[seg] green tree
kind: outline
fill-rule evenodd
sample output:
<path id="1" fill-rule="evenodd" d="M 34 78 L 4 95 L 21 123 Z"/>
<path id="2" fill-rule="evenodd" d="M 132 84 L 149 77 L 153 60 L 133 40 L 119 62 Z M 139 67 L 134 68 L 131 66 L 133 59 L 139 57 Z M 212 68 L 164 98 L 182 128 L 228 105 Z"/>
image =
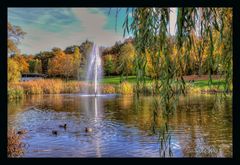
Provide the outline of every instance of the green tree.
<path id="1" fill-rule="evenodd" d="M 126 79 L 128 79 L 128 75 L 132 74 L 133 72 L 133 64 L 134 60 L 135 52 L 134 46 L 130 43 L 127 43 L 123 45 L 120 50 L 119 60 L 120 66 L 119 64 L 118 70 L 123 74 L 121 75 L 126 75 Z"/>
<path id="2" fill-rule="evenodd" d="M 73 58 L 73 75 L 78 81 L 80 78 L 81 69 L 80 66 L 82 57 L 80 51 L 81 50 L 77 47 L 74 47 Z"/>
<path id="3" fill-rule="evenodd" d="M 54 56 L 53 52 L 47 51 L 43 51 L 45 52 L 39 52 L 41 53 L 37 54 L 35 58 L 41 61 L 41 65 L 42 69 L 41 69 L 43 74 L 48 74 L 49 64 L 50 58 L 51 60 Z"/>
<path id="4" fill-rule="evenodd" d="M 81 44 L 80 47 L 80 52 L 81 52 L 83 57 L 85 58 L 83 59 L 87 59 L 87 57 L 90 53 L 92 49 L 93 45 L 93 42 L 87 40 Z"/>
<path id="5" fill-rule="evenodd" d="M 113 74 L 114 73 L 116 68 L 115 67 L 115 62 L 113 61 L 113 57 L 112 56 L 114 55 L 109 54 L 107 55 L 105 55 L 103 59 L 104 63 L 104 66 L 103 64 L 105 74 L 109 76 Z"/>
<path id="6" fill-rule="evenodd" d="M 37 59 L 33 59 L 29 61 L 29 71 L 32 73 L 42 73 L 42 70 L 41 61 Z"/>

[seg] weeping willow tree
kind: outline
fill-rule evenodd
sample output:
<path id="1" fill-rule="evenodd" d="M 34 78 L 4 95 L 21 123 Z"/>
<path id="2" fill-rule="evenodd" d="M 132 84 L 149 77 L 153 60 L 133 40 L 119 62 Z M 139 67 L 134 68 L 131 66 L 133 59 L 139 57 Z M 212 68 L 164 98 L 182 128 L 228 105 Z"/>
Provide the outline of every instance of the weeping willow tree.
<path id="1" fill-rule="evenodd" d="M 178 8 L 177 13 L 175 41 L 177 49 L 177 54 L 173 57 L 171 44 L 169 44 L 170 30 L 169 25 L 171 8 L 134 8 L 126 10 L 126 17 L 123 25 L 124 33 L 132 33 L 134 37 L 134 44 L 136 50 L 135 63 L 134 63 L 137 81 L 136 87 L 137 95 L 138 97 L 141 90 L 140 89 L 145 87 L 146 81 L 145 82 L 146 75 L 147 53 L 150 53 L 153 71 L 157 73 L 158 76 L 151 77 L 154 83 L 155 91 L 155 95 L 160 96 L 155 105 L 161 106 L 162 111 L 166 120 L 164 127 L 160 129 L 161 150 L 166 151 L 166 145 L 161 142 L 169 140 L 171 137 L 167 134 L 168 130 L 168 118 L 177 107 L 178 101 L 180 95 L 185 95 L 186 89 L 186 84 L 183 78 L 187 67 L 191 58 L 191 51 L 195 51 L 199 60 L 200 65 L 198 65 L 199 73 L 204 70 L 209 74 L 209 87 L 212 83 L 212 76 L 214 69 L 218 68 L 219 72 L 218 73 L 224 78 L 225 84 L 225 91 L 229 91 L 232 84 L 232 8 Z M 214 55 L 218 49 L 221 53 L 217 61 Z M 204 55 L 206 65 L 202 65 L 203 55 Z M 130 13 L 132 16 L 132 21 L 129 17 Z M 156 116 L 158 111 L 152 113 Z M 196 44 L 196 38 L 198 38 L 198 42 Z M 118 8 L 116 12 L 120 12 Z M 169 151 L 169 155 L 171 155 L 171 151 Z M 165 152 L 162 155 L 165 156 Z"/>
<path id="2" fill-rule="evenodd" d="M 175 80 L 180 83 L 177 89 L 183 93 L 184 93 L 185 82 L 183 80 L 184 71 L 190 59 L 190 52 L 194 49 L 198 49 L 198 56 L 202 56 L 205 50 L 207 66 L 201 66 L 200 64 L 199 70 L 207 70 L 209 74 L 209 82 L 212 83 L 211 75 L 212 75 L 214 68 L 221 66 L 222 70 L 220 74 L 225 78 L 226 85 L 225 90 L 229 89 L 232 79 L 232 12 L 231 8 L 178 8 L 177 12 L 176 33 L 176 41 L 178 50 L 177 57 L 172 60 L 172 55 L 169 50 L 173 49 L 169 45 L 168 41 L 170 34 L 169 26 L 170 8 L 135 8 L 130 11 L 128 8 L 126 18 L 123 26 L 125 31 L 133 33 L 135 46 L 137 54 L 135 62 L 135 67 L 137 79 L 137 88 L 140 88 L 141 83 L 145 84 L 147 58 L 146 57 L 146 51 L 150 52 L 152 60 L 153 69 L 161 75 L 152 79 L 157 83 L 156 87 L 160 94 L 163 88 L 169 87 L 169 91 L 174 92 L 170 86 L 174 84 L 172 87 L 176 88 L 176 81 L 170 81 Z M 214 51 L 220 48 L 221 50 L 221 58 L 217 60 L 214 59 Z M 133 22 L 129 23 L 129 13 L 132 13 Z M 201 41 L 200 44 L 196 45 L 195 40 L 196 36 Z"/>

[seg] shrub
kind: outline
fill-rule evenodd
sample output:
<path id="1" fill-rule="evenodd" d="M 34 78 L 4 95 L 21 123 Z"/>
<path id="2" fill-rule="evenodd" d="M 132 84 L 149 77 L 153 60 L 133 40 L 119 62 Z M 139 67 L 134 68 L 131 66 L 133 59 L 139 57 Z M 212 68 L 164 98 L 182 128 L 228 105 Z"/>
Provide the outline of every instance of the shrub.
<path id="1" fill-rule="evenodd" d="M 22 135 L 18 135 L 15 130 L 9 130 L 8 133 L 8 137 L 7 135 L 8 139 L 7 150 L 8 157 L 19 157 L 23 155 L 24 153 L 24 147 L 25 145 L 22 141 L 21 143 L 22 137 Z"/>
<path id="2" fill-rule="evenodd" d="M 115 87 L 112 85 L 104 85 L 100 88 L 102 89 L 102 93 L 107 94 L 111 94 L 116 93 Z"/>
<path id="3" fill-rule="evenodd" d="M 133 93 L 133 88 L 132 84 L 131 84 L 127 82 L 123 82 L 119 85 L 118 92 L 124 95 L 132 95 Z"/>
<path id="4" fill-rule="evenodd" d="M 18 86 L 9 86 L 8 89 L 8 100 L 17 99 L 21 99 L 24 95 L 24 91 L 22 87 Z"/>

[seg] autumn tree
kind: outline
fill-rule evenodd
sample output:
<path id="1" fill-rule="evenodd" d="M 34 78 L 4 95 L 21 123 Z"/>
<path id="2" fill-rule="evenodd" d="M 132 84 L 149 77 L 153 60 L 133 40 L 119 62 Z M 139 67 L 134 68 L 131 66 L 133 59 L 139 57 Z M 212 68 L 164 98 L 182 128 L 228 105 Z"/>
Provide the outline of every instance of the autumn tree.
<path id="1" fill-rule="evenodd" d="M 73 77 L 74 69 L 74 62 L 73 57 L 69 55 L 65 55 L 63 60 L 62 63 L 62 67 L 64 71 L 63 70 L 63 75 L 66 79 L 67 80 L 71 77 Z"/>
<path id="2" fill-rule="evenodd" d="M 17 47 L 17 46 L 20 42 L 20 41 L 24 36 L 26 34 L 21 28 L 21 27 L 13 25 L 9 22 L 8 23 L 8 55 L 15 54 L 19 54 L 20 52 L 20 51 Z"/>
<path id="3" fill-rule="evenodd" d="M 8 82 L 15 82 L 20 80 L 21 76 L 21 69 L 19 65 L 14 59 L 10 58 L 8 60 L 8 73 L 7 71 L 8 75 Z"/>
<path id="4" fill-rule="evenodd" d="M 63 75 L 64 69 L 63 71 L 62 62 L 65 58 L 65 53 L 59 48 L 53 48 L 52 51 L 53 57 L 49 60 L 48 65 L 49 66 L 48 69 L 48 74 L 51 76 L 58 76 Z"/>
<path id="5" fill-rule="evenodd" d="M 64 77 L 68 80 L 73 74 L 74 63 L 73 62 L 73 57 L 71 55 L 67 55 L 59 48 L 53 48 L 53 52 L 54 56 L 49 62 L 49 66 L 48 73 L 50 76 L 60 77 Z"/>
<path id="6" fill-rule="evenodd" d="M 27 58 L 25 56 L 21 55 L 14 55 L 9 58 L 11 58 L 16 62 L 17 62 L 20 68 L 20 72 L 23 73 L 28 73 L 29 71 L 29 63 L 27 62 Z"/>
<path id="7" fill-rule="evenodd" d="M 11 82 L 19 81 L 21 76 L 21 73 L 30 71 L 28 70 L 28 66 L 29 67 L 24 56 L 18 55 L 20 54 L 20 50 L 17 47 L 23 37 L 26 33 L 18 26 L 12 25 L 12 24 L 8 22 L 8 55 L 10 55 L 13 57 L 8 58 L 8 81 Z"/>

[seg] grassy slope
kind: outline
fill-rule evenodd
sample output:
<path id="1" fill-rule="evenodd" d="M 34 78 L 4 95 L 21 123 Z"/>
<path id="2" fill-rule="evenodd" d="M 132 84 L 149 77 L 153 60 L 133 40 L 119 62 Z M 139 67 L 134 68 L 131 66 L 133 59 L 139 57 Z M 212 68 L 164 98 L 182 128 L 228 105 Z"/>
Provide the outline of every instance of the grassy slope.
<path id="1" fill-rule="evenodd" d="M 102 81 L 103 84 L 119 84 L 120 82 L 121 77 L 119 76 L 109 76 L 107 77 L 105 76 Z M 126 80 L 130 83 L 136 83 L 136 76 L 128 76 L 128 80 Z"/>
<path id="2" fill-rule="evenodd" d="M 119 84 L 120 82 L 120 76 L 110 76 L 108 77 L 104 77 L 102 81 L 103 84 Z M 193 84 L 194 87 L 203 88 L 207 88 L 208 86 L 208 80 L 196 80 Z M 224 85 L 224 84 L 223 80 L 213 80 L 212 86 L 215 87 L 213 86 L 217 87 L 219 84 L 220 89 L 223 89 Z M 131 83 L 136 83 L 136 76 L 129 76 L 127 81 Z M 147 82 L 150 82 L 150 80 L 147 80 Z M 187 83 L 189 82 L 187 81 L 186 81 Z"/>
<path id="3" fill-rule="evenodd" d="M 208 80 L 199 80 L 195 82 L 194 81 L 194 85 L 195 87 L 204 88 L 208 87 Z M 212 84 L 213 88 L 215 85 L 215 87 L 219 86 L 220 89 L 224 89 L 224 84 L 225 84 L 223 80 L 213 80 Z"/>

